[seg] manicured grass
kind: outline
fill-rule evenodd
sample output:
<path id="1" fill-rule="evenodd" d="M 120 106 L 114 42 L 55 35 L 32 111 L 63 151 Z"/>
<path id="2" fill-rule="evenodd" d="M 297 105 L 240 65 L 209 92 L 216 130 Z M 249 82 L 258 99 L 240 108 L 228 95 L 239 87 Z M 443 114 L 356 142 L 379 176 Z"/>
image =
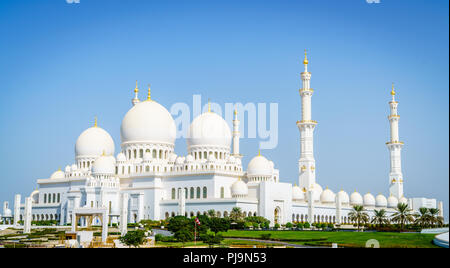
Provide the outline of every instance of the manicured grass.
<path id="1" fill-rule="evenodd" d="M 232 237 L 241 238 L 252 238 L 261 239 L 261 235 L 271 233 L 271 240 L 276 240 L 298 244 L 317 246 L 329 246 L 333 243 L 338 243 L 338 246 L 347 247 L 365 247 L 366 242 L 370 239 L 374 239 L 378 240 L 381 248 L 439 248 L 432 243 L 435 236 L 434 234 L 406 233 L 378 232 L 344 232 L 308 231 L 252 231 L 230 230 L 227 232 L 221 234 L 225 237 L 232 238 Z"/>
<path id="2" fill-rule="evenodd" d="M 221 244 L 222 245 L 214 245 L 214 247 L 229 246 L 261 246 L 268 247 L 283 246 L 282 244 L 272 243 L 267 243 L 255 241 L 246 241 L 234 239 L 224 239 Z M 194 242 L 187 242 L 183 244 L 184 243 L 178 242 L 165 242 L 157 241 L 155 246 L 164 247 L 190 247 L 194 246 L 205 247 L 209 247 L 209 245 L 202 242 L 203 241 L 199 241 L 195 244 Z"/>

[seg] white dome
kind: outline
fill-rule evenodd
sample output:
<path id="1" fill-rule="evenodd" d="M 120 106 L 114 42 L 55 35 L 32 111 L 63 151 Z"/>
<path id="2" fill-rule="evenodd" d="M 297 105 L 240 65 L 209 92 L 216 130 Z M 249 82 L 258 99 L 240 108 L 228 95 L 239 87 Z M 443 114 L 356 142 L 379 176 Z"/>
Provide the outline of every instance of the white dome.
<path id="1" fill-rule="evenodd" d="M 77 170 L 78 168 L 76 164 L 72 164 L 71 166 L 71 170 L 72 172 Z"/>
<path id="2" fill-rule="evenodd" d="M 248 192 L 248 188 L 246 183 L 245 183 L 239 179 L 239 180 L 233 183 L 231 187 L 231 193 L 232 197 L 240 197 L 247 196 Z"/>
<path id="3" fill-rule="evenodd" d="M 333 203 L 335 200 L 335 195 L 330 189 L 326 188 L 321 194 L 320 197 L 320 201 L 323 203 Z"/>
<path id="4" fill-rule="evenodd" d="M 363 205 L 363 199 L 361 195 L 357 192 L 356 191 L 354 192 L 350 195 L 350 201 L 351 205 Z"/>
<path id="5" fill-rule="evenodd" d="M 190 126 L 190 127 L 187 139 L 186 139 L 189 152 L 191 147 L 196 146 L 217 146 L 223 149 L 229 150 L 231 143 L 231 132 L 229 127 L 226 121 L 220 116 L 215 113 L 209 112 L 200 115 L 194 119 Z"/>
<path id="6" fill-rule="evenodd" d="M 175 163 L 176 165 L 180 165 L 184 164 L 184 157 L 179 156 L 179 157 L 176 158 Z"/>
<path id="7" fill-rule="evenodd" d="M 398 200 L 398 203 L 408 204 L 408 199 L 403 196 Z"/>
<path id="8" fill-rule="evenodd" d="M 113 175 L 115 172 L 115 157 L 103 155 L 101 156 L 95 160 L 92 166 L 92 173 L 95 175 Z"/>
<path id="9" fill-rule="evenodd" d="M 194 157 L 190 154 L 189 153 L 186 157 L 185 161 L 187 162 L 185 163 L 192 163 L 194 161 Z"/>
<path id="10" fill-rule="evenodd" d="M 305 194 L 302 189 L 298 186 L 297 185 L 292 188 L 292 199 L 295 200 L 304 200 L 305 198 Z"/>
<path id="11" fill-rule="evenodd" d="M 393 208 L 397 207 L 398 201 L 398 199 L 394 196 L 390 195 L 392 196 L 389 196 L 387 200 L 388 206 L 389 208 Z"/>
<path id="12" fill-rule="evenodd" d="M 236 158 L 234 156 L 230 155 L 227 162 L 231 164 L 234 164 L 236 162 Z"/>
<path id="13" fill-rule="evenodd" d="M 268 176 L 272 175 L 272 170 L 270 164 L 270 163 L 265 157 L 261 155 L 256 155 L 249 163 L 247 169 L 247 174 L 251 176 L 261 175 L 264 176 Z"/>
<path id="14" fill-rule="evenodd" d="M 65 176 L 64 172 L 59 169 L 60 170 L 55 171 L 51 176 L 50 179 L 64 179 L 65 177 Z"/>
<path id="15" fill-rule="evenodd" d="M 72 172 L 71 171 L 71 168 L 68 164 L 65 168 L 65 172 L 68 173 Z"/>
<path id="16" fill-rule="evenodd" d="M 387 205 L 387 201 L 386 197 L 381 194 L 379 194 L 378 196 L 377 194 L 376 201 L 376 206 L 379 207 L 386 207 Z"/>
<path id="17" fill-rule="evenodd" d="M 369 193 L 367 193 L 366 195 L 365 193 L 363 200 L 364 206 L 368 206 L 371 207 L 375 206 L 376 202 L 376 201 L 373 195 Z"/>
<path id="18" fill-rule="evenodd" d="M 338 192 L 339 198 L 340 198 L 340 202 L 343 204 L 348 204 L 349 202 L 349 195 L 344 191 L 342 190 Z"/>
<path id="19" fill-rule="evenodd" d="M 319 184 L 315 183 L 316 184 L 312 185 L 310 189 L 313 191 L 313 200 L 316 201 L 320 201 L 320 197 L 323 191 L 322 187 Z"/>
<path id="20" fill-rule="evenodd" d="M 169 162 L 175 163 L 174 162 L 176 161 L 177 157 L 177 155 L 173 153 L 172 153 L 169 158 Z"/>
<path id="21" fill-rule="evenodd" d="M 92 127 L 82 132 L 78 138 L 75 145 L 75 151 L 76 157 L 95 157 L 99 156 L 103 153 L 110 155 L 114 153 L 115 147 L 114 142 L 108 132 L 103 129 L 99 127 Z"/>
<path id="22" fill-rule="evenodd" d="M 126 161 L 126 157 L 124 153 L 122 152 L 121 151 L 118 155 L 117 153 L 116 160 L 117 158 L 117 162 L 124 162 Z"/>
<path id="23" fill-rule="evenodd" d="M 174 144 L 176 136 L 176 127 L 172 117 L 165 107 L 154 101 L 145 101 L 138 103 L 129 110 L 123 119 L 121 127 L 121 135 L 122 143 L 144 142 L 151 143 L 163 143 Z"/>

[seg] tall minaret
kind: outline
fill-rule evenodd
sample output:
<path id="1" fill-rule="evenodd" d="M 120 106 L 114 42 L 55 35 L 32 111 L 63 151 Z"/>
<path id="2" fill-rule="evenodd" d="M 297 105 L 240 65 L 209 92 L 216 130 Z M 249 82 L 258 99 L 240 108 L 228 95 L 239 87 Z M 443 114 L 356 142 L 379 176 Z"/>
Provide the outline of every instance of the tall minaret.
<path id="1" fill-rule="evenodd" d="M 403 146 L 403 142 L 399 141 L 399 129 L 398 125 L 400 116 L 398 114 L 397 109 L 398 103 L 395 99 L 396 91 L 395 93 L 394 84 L 392 84 L 392 89 L 391 93 L 392 99 L 389 103 L 390 107 L 390 114 L 388 117 L 390 124 L 390 141 L 386 143 L 387 146 L 390 152 L 390 159 L 389 188 L 390 194 L 398 198 L 403 197 L 403 178 L 401 166 L 401 150 Z"/>
<path id="2" fill-rule="evenodd" d="M 239 142 L 240 137 L 239 126 L 240 122 L 237 117 L 237 112 L 236 108 L 234 112 L 233 129 L 233 156 L 236 157 L 240 158 L 242 157 L 239 152 Z"/>
<path id="3" fill-rule="evenodd" d="M 138 97 L 138 93 L 139 91 L 138 86 L 138 82 L 136 79 L 136 86 L 134 90 L 135 96 L 132 100 L 132 102 L 133 106 L 140 102 L 139 98 Z"/>
<path id="4" fill-rule="evenodd" d="M 305 49 L 305 58 L 303 62 L 305 70 L 301 73 L 302 87 L 299 91 L 301 97 L 302 107 L 302 120 L 297 122 L 300 133 L 300 146 L 299 173 L 299 187 L 309 189 L 315 184 L 315 162 L 313 150 L 313 134 L 317 122 L 311 119 L 311 98 L 314 90 L 310 88 L 310 83 L 311 73 L 307 71 L 308 63 L 307 55 Z"/>

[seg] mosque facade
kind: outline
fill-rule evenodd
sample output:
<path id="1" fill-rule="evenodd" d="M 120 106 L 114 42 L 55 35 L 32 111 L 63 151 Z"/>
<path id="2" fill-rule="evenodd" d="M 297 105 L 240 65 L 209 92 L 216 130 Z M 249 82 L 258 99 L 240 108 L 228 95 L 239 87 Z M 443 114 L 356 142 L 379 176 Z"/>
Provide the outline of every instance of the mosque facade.
<path id="1" fill-rule="evenodd" d="M 71 223 L 74 210 L 78 208 L 107 208 L 110 222 L 117 223 L 124 217 L 127 222 L 138 222 L 145 219 L 159 220 L 178 215 L 192 216 L 204 214 L 213 209 L 218 217 L 227 217 L 234 207 L 239 207 L 246 216 L 261 216 L 269 219 L 272 225 L 296 221 L 305 222 L 326 222 L 338 224 L 351 224 L 348 215 L 354 205 L 363 205 L 371 217 L 375 209 L 385 209 L 389 215 L 393 213 L 398 203 L 407 203 L 415 210 L 421 207 L 438 208 L 443 212 L 442 202 L 437 203 L 436 199 L 406 197 L 403 188 L 404 181 L 401 164 L 401 152 L 403 145 L 399 137 L 399 126 L 398 103 L 395 98 L 396 93 L 393 86 L 389 104 L 390 140 L 386 143 L 390 156 L 390 172 L 388 176 L 388 196 L 356 193 L 348 193 L 342 190 L 335 192 L 327 188 L 323 189 L 316 179 L 316 167 L 314 155 L 314 130 L 318 123 L 313 120 L 311 110 L 314 90 L 310 87 L 311 74 L 308 70 L 308 60 L 305 52 L 304 70 L 301 74 L 302 87 L 299 91 L 301 99 L 301 119 L 297 124 L 300 134 L 300 157 L 298 161 L 298 182 L 294 185 L 280 181 L 280 173 L 274 163 L 259 153 L 251 159 L 246 169 L 242 165 L 242 156 L 239 150 L 240 135 L 238 118 L 235 110 L 232 130 L 223 118 L 210 110 L 196 117 L 191 123 L 187 140 L 187 156 L 175 155 L 176 126 L 173 118 L 167 109 L 151 98 L 150 89 L 146 100 L 139 100 L 137 84 L 131 108 L 124 116 L 121 127 L 121 148 L 117 156 L 112 136 L 96 123 L 81 133 L 76 142 L 74 163 L 53 173 L 50 177 L 37 180 L 37 189 L 24 199 L 30 204 L 23 204 L 19 194 L 15 196 L 14 211 L 10 210 L 8 202 L 4 203 L 3 220 L 13 219 L 17 222 L 28 217 L 34 221 L 56 220 L 62 225 Z"/>

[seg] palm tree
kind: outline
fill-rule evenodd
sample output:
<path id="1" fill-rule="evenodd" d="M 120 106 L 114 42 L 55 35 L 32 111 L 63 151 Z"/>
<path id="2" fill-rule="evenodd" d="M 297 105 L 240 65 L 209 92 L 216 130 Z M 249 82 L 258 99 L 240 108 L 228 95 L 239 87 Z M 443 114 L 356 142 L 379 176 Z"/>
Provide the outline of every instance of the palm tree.
<path id="1" fill-rule="evenodd" d="M 419 213 L 418 213 L 415 215 L 414 215 L 416 219 L 414 223 L 418 225 L 422 228 L 423 228 L 429 225 L 431 221 L 431 217 L 428 208 L 422 207 L 423 208 L 419 208 Z"/>
<path id="2" fill-rule="evenodd" d="M 369 217 L 367 213 L 365 212 L 364 207 L 359 205 L 355 205 L 354 207 L 353 205 L 353 209 L 348 215 L 348 216 L 351 221 L 355 221 L 357 222 L 357 226 L 358 232 L 360 229 L 360 224 L 363 223 L 367 222 L 369 221 Z"/>
<path id="3" fill-rule="evenodd" d="M 216 213 L 214 209 L 211 209 L 207 211 L 208 216 L 211 217 L 215 217 L 216 215 Z"/>
<path id="4" fill-rule="evenodd" d="M 243 217 L 242 212 L 240 207 L 233 207 L 233 208 L 230 214 L 230 217 L 234 223 L 235 222 L 240 221 L 242 218 Z"/>
<path id="5" fill-rule="evenodd" d="M 372 223 L 376 224 L 380 226 L 384 224 L 387 224 L 389 221 L 386 215 L 386 211 L 383 209 L 379 210 L 374 210 L 374 217 L 371 222 Z"/>
<path id="6" fill-rule="evenodd" d="M 414 222 L 414 217 L 412 213 L 410 208 L 409 208 L 408 204 L 403 203 L 399 203 L 397 206 L 396 211 L 392 216 L 392 221 L 396 222 L 401 224 L 401 230 L 405 229 L 404 228 L 405 223 L 410 222 Z"/>
<path id="7" fill-rule="evenodd" d="M 430 221 L 433 227 L 434 227 L 435 224 L 437 224 L 437 226 L 442 226 L 444 221 L 443 217 L 439 216 L 439 214 L 440 210 L 436 208 L 430 208 L 429 211 L 430 217 Z"/>

